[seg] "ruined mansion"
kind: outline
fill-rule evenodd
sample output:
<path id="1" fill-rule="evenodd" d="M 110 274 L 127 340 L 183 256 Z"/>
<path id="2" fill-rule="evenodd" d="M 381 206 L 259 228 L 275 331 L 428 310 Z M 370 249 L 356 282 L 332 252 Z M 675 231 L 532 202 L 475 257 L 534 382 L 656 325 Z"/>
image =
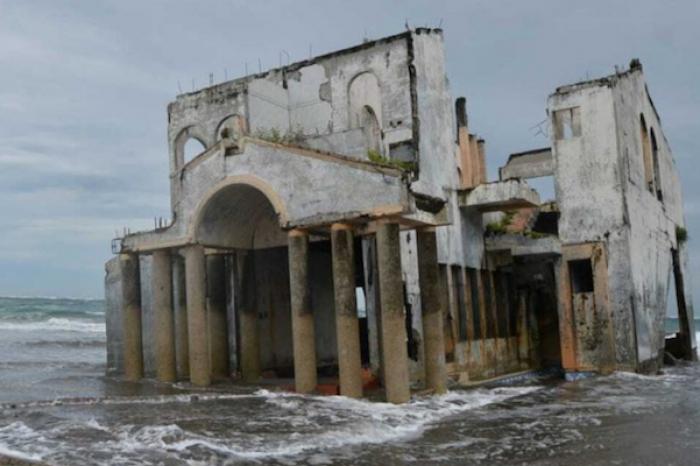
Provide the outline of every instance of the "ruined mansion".
<path id="1" fill-rule="evenodd" d="M 687 360 L 696 357 L 680 180 L 639 62 L 604 78 L 562 86 L 549 95 L 547 107 L 550 147 L 512 154 L 494 181 L 487 178 L 485 142 L 472 133 L 464 97 L 453 100 L 447 84 L 442 30 L 421 28 L 181 95 L 167 107 L 172 221 L 151 231 L 127 234 L 113 242 L 115 257 L 106 264 L 108 372 L 134 381 L 149 376 L 165 382 L 185 380 L 202 387 L 229 377 L 247 383 L 278 383 L 302 393 L 325 391 L 357 398 L 375 392 L 392 403 L 406 402 L 414 390 L 444 391 L 452 384 L 468 385 L 547 369 L 573 379 L 582 374 L 658 370 L 667 352 Z M 555 199 L 545 202 L 527 182 L 528 178 L 553 178 Z M 680 331 L 671 337 L 663 331 L 669 300 L 680 314 Z"/>

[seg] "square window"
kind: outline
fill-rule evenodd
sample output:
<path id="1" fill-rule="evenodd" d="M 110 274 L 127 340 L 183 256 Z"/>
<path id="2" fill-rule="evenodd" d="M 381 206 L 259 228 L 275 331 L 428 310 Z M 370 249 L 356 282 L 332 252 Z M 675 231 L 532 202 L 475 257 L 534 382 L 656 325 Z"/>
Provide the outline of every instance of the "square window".
<path id="1" fill-rule="evenodd" d="M 554 112 L 554 118 L 555 136 L 557 140 L 569 139 L 581 136 L 581 130 L 580 107 L 574 107 L 566 109 L 558 110 Z"/>

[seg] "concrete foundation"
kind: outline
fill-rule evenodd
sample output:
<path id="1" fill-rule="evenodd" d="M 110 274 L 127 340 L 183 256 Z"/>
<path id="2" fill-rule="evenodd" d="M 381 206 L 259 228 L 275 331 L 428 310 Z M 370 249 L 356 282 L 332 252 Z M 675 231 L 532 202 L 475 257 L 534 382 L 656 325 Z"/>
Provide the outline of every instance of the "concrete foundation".
<path id="1" fill-rule="evenodd" d="M 293 341 L 295 389 L 298 393 L 309 393 L 315 390 L 317 383 L 317 378 L 314 317 L 311 307 L 309 280 L 309 269 L 308 234 L 300 230 L 292 230 L 289 234 L 289 275 Z"/>
<path id="2" fill-rule="evenodd" d="M 381 320 L 384 370 L 383 371 L 387 402 L 395 403 L 403 403 L 410 400 L 410 395 L 406 330 L 399 236 L 399 225 L 394 223 L 383 223 L 378 226 L 377 233 L 377 248 L 380 290 Z"/>
<path id="3" fill-rule="evenodd" d="M 206 266 L 203 246 L 193 245 L 185 248 L 185 256 L 187 307 L 189 350 L 190 382 L 195 385 L 208 386 L 211 382 L 207 325 L 206 292 Z"/>
<path id="4" fill-rule="evenodd" d="M 352 227 L 342 224 L 334 224 L 331 229 L 333 269 L 333 281 L 335 297 L 336 323 L 340 392 L 342 396 L 357 397 L 362 397 L 361 362 L 359 328 L 355 290 L 355 275 Z"/>
<path id="5" fill-rule="evenodd" d="M 176 362 L 173 305 L 173 297 L 171 256 L 169 250 L 160 250 L 153 253 L 152 270 L 151 274 L 152 284 L 156 362 L 156 376 L 159 381 L 166 382 L 174 382 L 176 378 Z"/>

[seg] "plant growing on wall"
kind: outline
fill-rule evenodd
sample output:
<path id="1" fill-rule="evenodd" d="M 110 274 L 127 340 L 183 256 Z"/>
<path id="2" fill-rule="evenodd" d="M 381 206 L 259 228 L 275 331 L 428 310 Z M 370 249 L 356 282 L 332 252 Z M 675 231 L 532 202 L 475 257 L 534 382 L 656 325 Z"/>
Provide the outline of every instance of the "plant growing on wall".
<path id="1" fill-rule="evenodd" d="M 686 228 L 677 225 L 676 230 L 676 239 L 679 244 L 682 244 L 686 242 L 689 238 L 688 232 Z"/>
<path id="2" fill-rule="evenodd" d="M 277 127 L 270 128 L 260 128 L 256 130 L 253 136 L 258 139 L 278 144 L 293 144 L 300 145 L 304 140 L 304 135 L 300 127 L 295 130 L 291 129 L 285 132 L 280 131 Z"/>
<path id="3" fill-rule="evenodd" d="M 506 213 L 501 217 L 500 221 L 495 222 L 491 222 L 486 226 L 485 233 L 488 236 L 496 236 L 501 235 L 509 233 L 507 229 L 511 223 L 515 215 L 515 212 L 511 211 Z"/>
<path id="4" fill-rule="evenodd" d="M 417 167 L 415 162 L 405 161 L 396 160 L 387 158 L 382 155 L 377 151 L 373 149 L 369 149 L 367 152 L 368 158 L 371 162 L 376 163 L 376 164 L 399 169 L 404 171 L 415 172 Z"/>

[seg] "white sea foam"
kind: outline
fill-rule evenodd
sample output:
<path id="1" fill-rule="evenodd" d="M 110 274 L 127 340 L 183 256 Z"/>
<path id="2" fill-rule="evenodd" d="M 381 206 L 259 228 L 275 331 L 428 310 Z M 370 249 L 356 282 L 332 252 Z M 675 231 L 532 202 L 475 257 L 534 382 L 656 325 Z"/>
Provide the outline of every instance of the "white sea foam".
<path id="1" fill-rule="evenodd" d="M 161 464 L 167 458 L 189 458 L 204 454 L 262 462 L 275 459 L 290 463 L 305 462 L 313 456 L 318 464 L 324 464 L 330 455 L 351 455 L 355 445 L 400 442 L 420 437 L 430 425 L 448 417 L 534 391 L 539 387 L 513 387 L 452 392 L 441 396 L 417 398 L 404 405 L 371 402 L 340 397 L 305 396 L 261 390 L 248 395 L 234 394 L 216 394 L 199 396 L 181 395 L 135 399 L 103 399 L 102 403 L 164 403 L 203 402 L 238 398 L 257 399 L 259 416 L 268 424 L 260 428 L 246 429 L 247 419 L 237 418 L 236 405 L 218 409 L 233 430 L 224 432 L 192 431 L 170 422 L 159 425 L 121 424 L 111 427 L 93 418 L 82 421 L 78 427 L 75 422 L 54 427 L 49 432 L 37 432 L 17 422 L 0 429 L 0 446 L 47 459 L 37 448 L 43 444 L 51 449 L 51 454 L 69 455 L 74 465 L 90 463 L 80 450 L 57 440 L 65 438 L 65 431 L 77 428 L 100 432 L 106 439 L 92 443 L 88 447 L 90 452 L 101 452 L 102 458 L 111 457 L 112 464 L 126 464 L 135 457 L 146 463 Z M 47 435 L 43 441 L 37 438 L 41 435 Z"/>
<path id="2" fill-rule="evenodd" d="M 63 318 L 52 317 L 46 320 L 40 321 L 23 322 L 11 321 L 0 321 L 0 330 L 15 330 L 34 331 L 38 330 L 63 331 L 78 332 L 101 333 L 105 332 L 105 323 L 88 322 Z"/>
<path id="3" fill-rule="evenodd" d="M 265 398 L 265 403 L 274 405 L 277 414 L 274 422 L 283 422 L 294 427 L 290 435 L 234 436 L 243 442 L 238 443 L 234 440 L 210 437 L 185 431 L 175 425 L 147 426 L 134 430 L 132 425 L 121 429 L 120 438 L 130 448 L 156 448 L 161 450 L 182 452 L 197 447 L 212 451 L 223 455 L 255 460 L 270 458 L 291 457 L 321 449 L 341 449 L 362 444 L 372 444 L 404 441 L 419 437 L 429 425 L 446 417 L 537 390 L 537 386 L 461 392 L 451 392 L 442 396 L 416 399 L 405 405 L 372 402 L 341 397 L 302 397 L 297 395 L 259 390 L 256 396 Z"/>

